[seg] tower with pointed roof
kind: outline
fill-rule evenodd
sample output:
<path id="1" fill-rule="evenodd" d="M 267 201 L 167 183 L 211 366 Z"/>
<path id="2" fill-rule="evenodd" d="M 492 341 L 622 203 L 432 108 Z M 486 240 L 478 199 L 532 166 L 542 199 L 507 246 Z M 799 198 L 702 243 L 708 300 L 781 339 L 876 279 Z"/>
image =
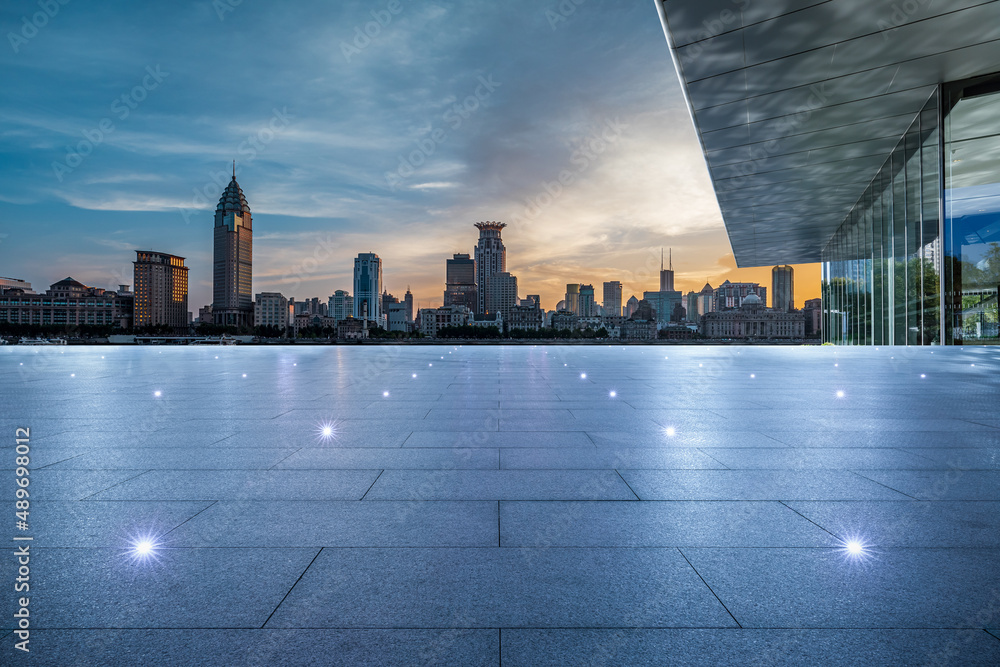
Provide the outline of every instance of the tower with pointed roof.
<path id="1" fill-rule="evenodd" d="M 250 209 L 242 190 L 236 180 L 234 164 L 233 178 L 223 192 L 216 209 L 214 230 L 213 319 L 216 324 L 239 326 L 253 326 L 252 258 L 252 221 Z"/>

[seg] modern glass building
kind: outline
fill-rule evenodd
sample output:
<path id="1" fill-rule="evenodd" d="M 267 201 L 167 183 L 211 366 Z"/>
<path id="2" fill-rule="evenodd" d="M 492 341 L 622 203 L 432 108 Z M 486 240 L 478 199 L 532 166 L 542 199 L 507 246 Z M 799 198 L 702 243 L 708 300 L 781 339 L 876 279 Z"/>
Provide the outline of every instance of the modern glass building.
<path id="1" fill-rule="evenodd" d="M 1000 277 L 1000 2 L 976 0 L 873 2 L 869 0 L 791 0 L 757 3 L 742 0 L 655 0 L 705 156 L 738 267 L 822 262 L 823 339 L 840 344 L 967 344 L 999 342 L 997 300 Z"/>

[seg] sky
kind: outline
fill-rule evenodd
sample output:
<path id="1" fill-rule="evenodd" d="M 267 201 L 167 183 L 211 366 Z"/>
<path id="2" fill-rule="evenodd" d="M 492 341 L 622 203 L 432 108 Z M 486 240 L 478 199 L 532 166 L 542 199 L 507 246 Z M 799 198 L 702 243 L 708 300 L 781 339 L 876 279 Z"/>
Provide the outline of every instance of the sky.
<path id="1" fill-rule="evenodd" d="M 620 280 L 625 298 L 657 287 L 661 248 L 672 248 L 676 288 L 687 292 L 730 279 L 770 283 L 770 267 L 737 269 L 699 145 L 652 0 L 483 1 L 389 0 L 285 3 L 243 0 L 155 3 L 71 0 L 3 2 L 0 19 L 5 44 L 0 45 L 0 276 L 27 279 L 38 292 L 66 276 L 99 288 L 131 283 L 136 248 L 186 256 L 191 312 L 211 302 L 213 211 L 234 169 L 252 211 L 254 236 L 253 288 L 303 299 L 352 289 L 353 258 L 360 252 L 379 253 L 386 289 L 400 298 L 409 286 L 419 307 L 441 304 L 447 257 L 474 249 L 477 221 L 503 221 L 508 270 L 518 277 L 518 295 L 541 294 L 543 308 L 554 309 L 569 283 L 593 283 L 600 300 L 601 282 Z M 819 265 L 796 266 L 795 303 L 819 296 Z"/>

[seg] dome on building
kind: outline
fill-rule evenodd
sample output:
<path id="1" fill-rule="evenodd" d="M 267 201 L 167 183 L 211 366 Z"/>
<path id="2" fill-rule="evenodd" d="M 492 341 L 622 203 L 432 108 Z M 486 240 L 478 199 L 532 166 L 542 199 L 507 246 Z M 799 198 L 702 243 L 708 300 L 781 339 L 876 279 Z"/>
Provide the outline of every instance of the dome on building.
<path id="1" fill-rule="evenodd" d="M 86 286 L 70 277 L 68 277 L 51 285 L 50 288 L 54 290 L 59 289 L 86 288 Z"/>
<path id="2" fill-rule="evenodd" d="M 752 293 L 742 299 L 741 306 L 750 306 L 754 305 L 758 306 L 762 305 L 761 298 L 757 295 Z"/>
<path id="3" fill-rule="evenodd" d="M 231 211 L 241 215 L 250 211 L 247 201 L 241 189 L 234 176 L 221 196 L 216 211 L 224 214 Z"/>

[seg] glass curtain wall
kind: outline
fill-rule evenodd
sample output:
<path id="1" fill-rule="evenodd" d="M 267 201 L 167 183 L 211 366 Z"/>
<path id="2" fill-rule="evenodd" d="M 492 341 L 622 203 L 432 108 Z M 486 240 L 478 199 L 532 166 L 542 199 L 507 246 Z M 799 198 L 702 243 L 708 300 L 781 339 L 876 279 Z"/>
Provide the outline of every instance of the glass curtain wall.
<path id="1" fill-rule="evenodd" d="M 1000 76 L 994 75 L 970 81 L 945 85 L 942 90 L 944 117 L 945 224 L 944 228 L 945 318 L 946 342 L 954 344 L 999 343 L 997 295 L 1000 282 Z"/>
<path id="2" fill-rule="evenodd" d="M 937 344 L 941 343 L 940 216 L 941 205 L 939 95 L 937 90 L 930 98 L 857 203 L 823 251 L 822 283 L 824 339 L 837 344 L 859 345 L 916 344 Z M 999 253 L 996 268 L 1000 271 Z"/>

